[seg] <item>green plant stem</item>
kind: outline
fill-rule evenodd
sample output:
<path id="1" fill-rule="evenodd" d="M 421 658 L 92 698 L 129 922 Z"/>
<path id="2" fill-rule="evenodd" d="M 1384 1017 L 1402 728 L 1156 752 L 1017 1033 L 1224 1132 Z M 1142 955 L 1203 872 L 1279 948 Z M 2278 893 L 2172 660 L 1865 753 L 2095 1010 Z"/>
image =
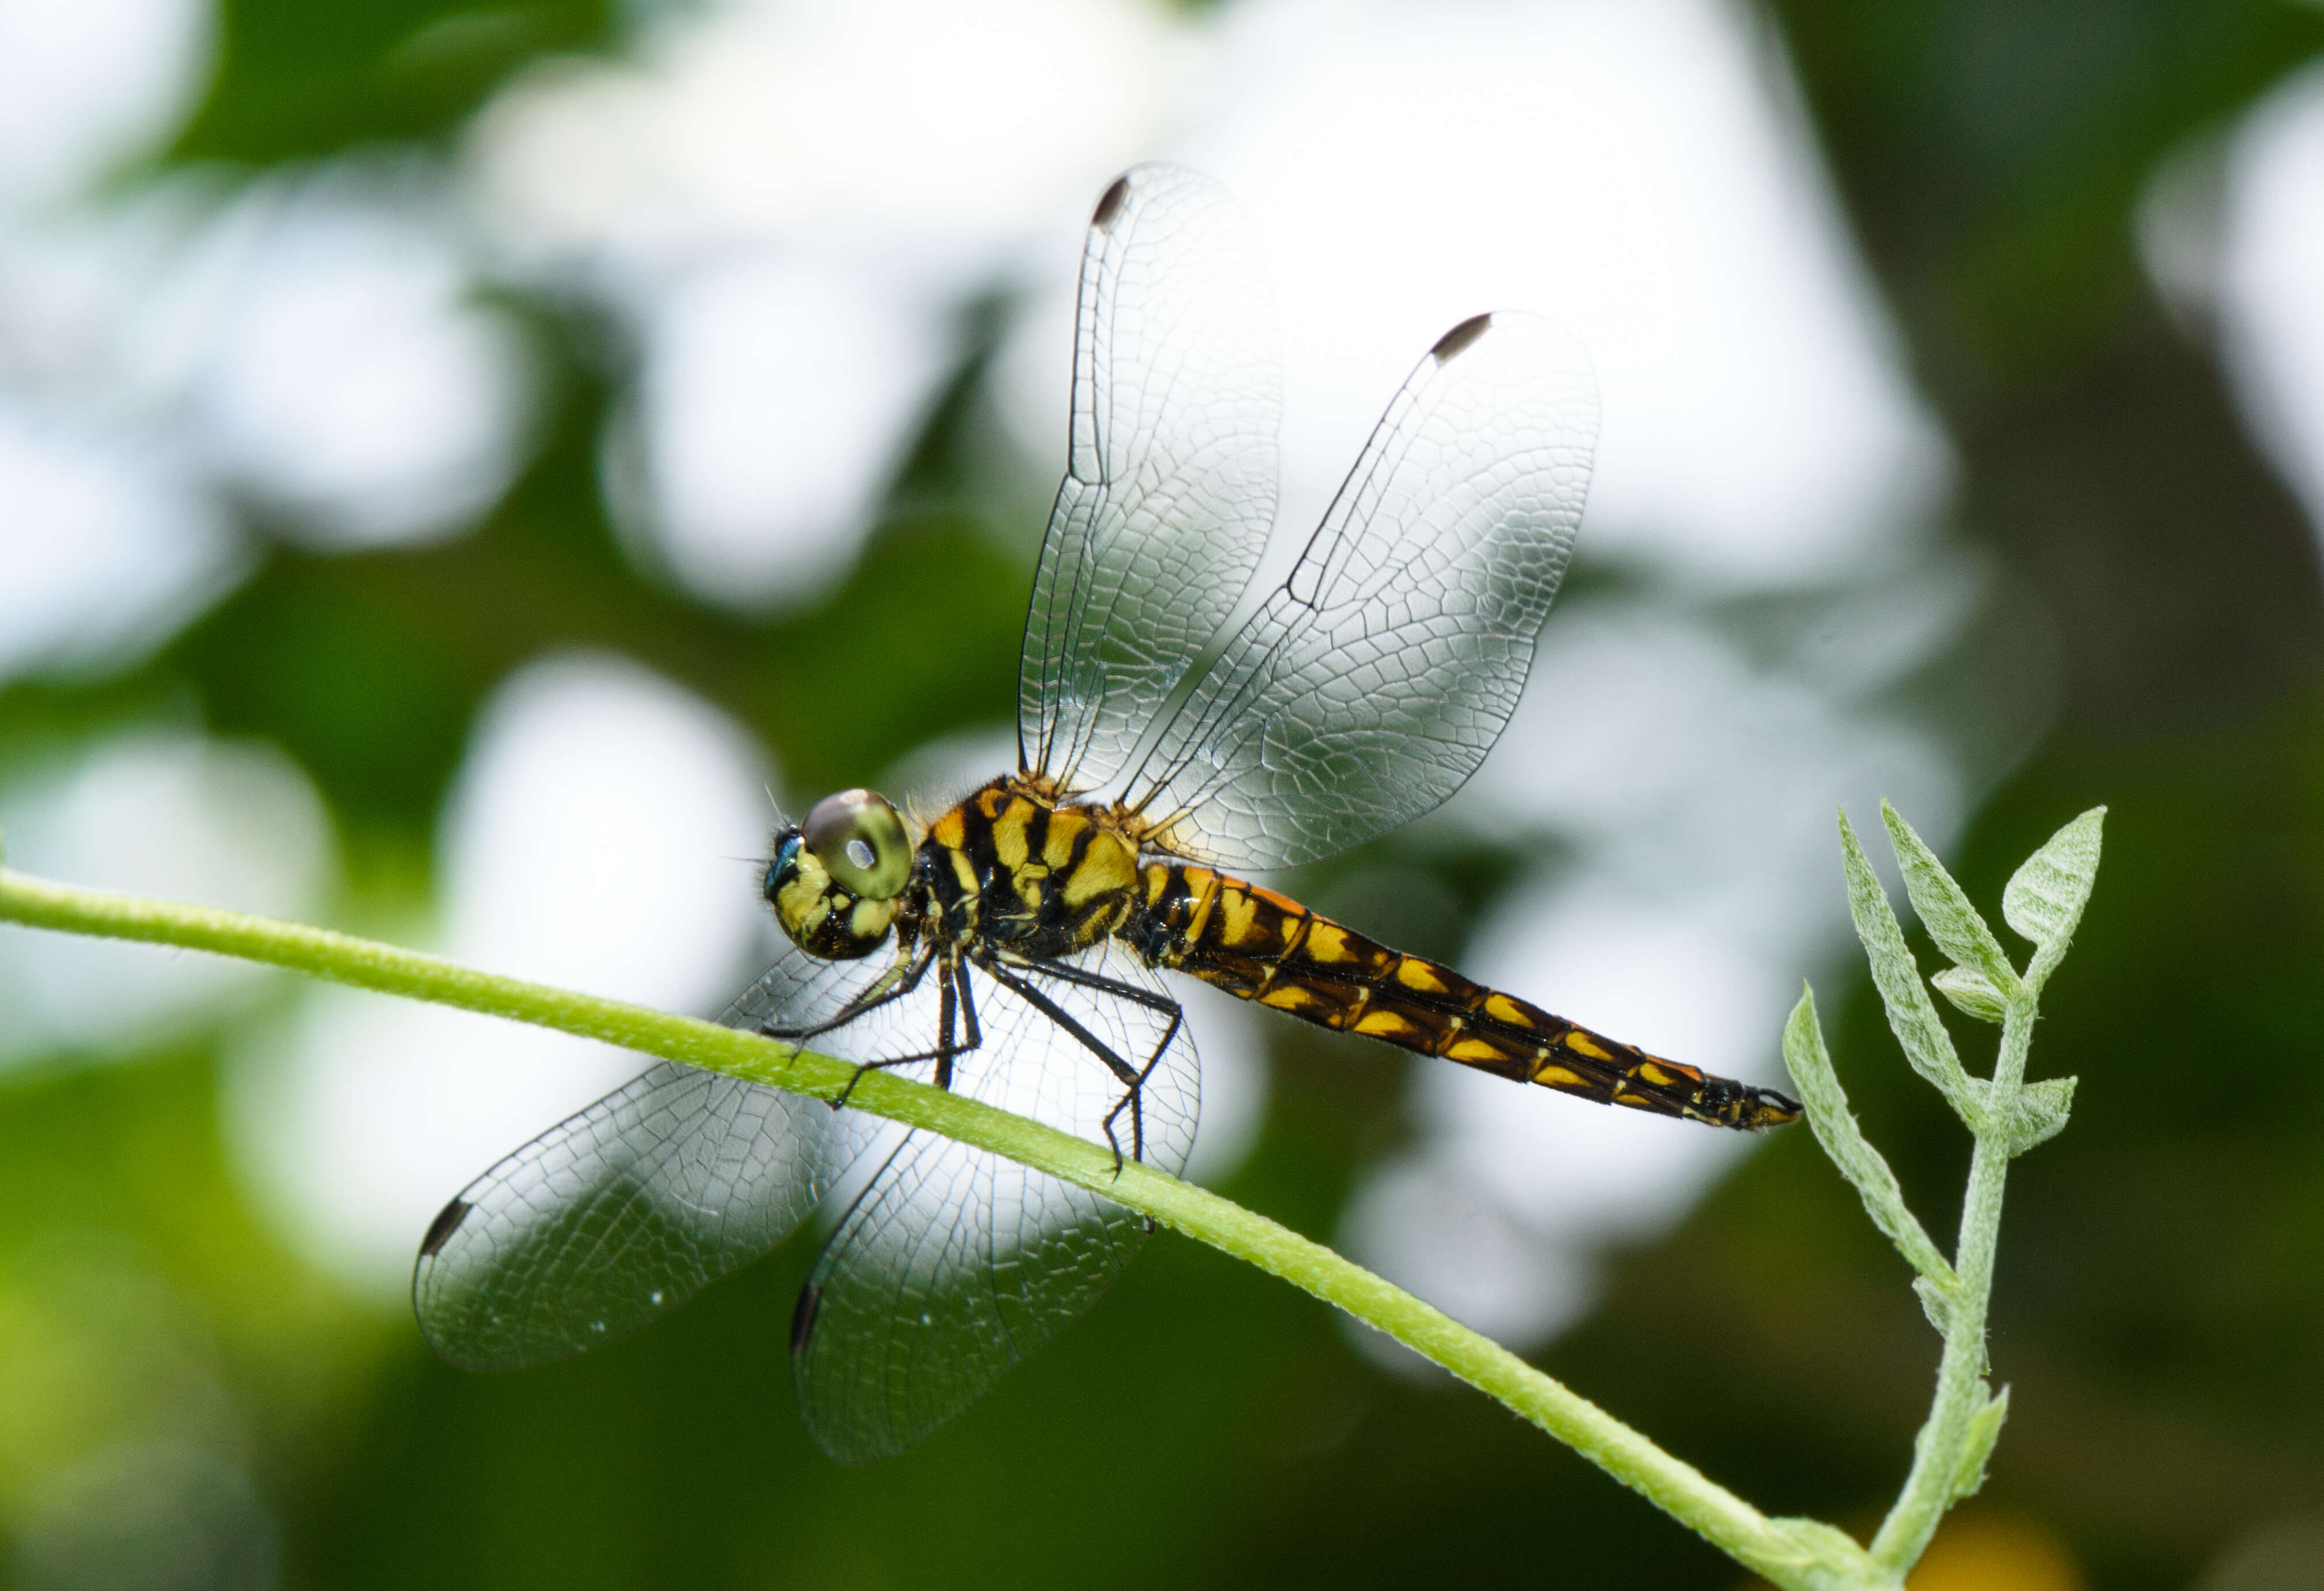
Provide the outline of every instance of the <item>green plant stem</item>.
<path id="1" fill-rule="evenodd" d="M 1789 1591 L 1827 1591 L 1893 1583 L 1846 1534 L 1812 1521 L 1771 1519 L 1514 1354 L 1321 1245 L 1204 1190 L 1135 1162 L 1118 1167 L 1106 1148 L 953 1093 L 884 1072 L 865 1075 L 851 1098 L 852 1107 L 987 1150 L 1093 1191 L 1284 1279 L 1414 1349 L 1563 1442 L 1747 1567 Z M 710 1023 L 477 971 L 438 958 L 302 925 L 125 895 L 76 888 L 0 869 L 0 921 L 65 932 L 163 943 L 266 962 L 361 988 L 540 1025 L 817 1098 L 834 1098 L 856 1074 L 851 1064 Z"/>
<path id="2" fill-rule="evenodd" d="M 1875 1564 L 1900 1575 L 1918 1560 L 1956 1496 L 1956 1484 L 1964 1462 L 1971 1420 L 1986 1403 L 1987 1326 L 2008 1164 L 2015 1151 L 2007 1131 L 2023 1084 L 2038 1001 L 2038 988 L 2024 988 L 2007 1005 L 1996 1066 L 1976 1134 L 1954 1262 L 1957 1286 L 1948 1294 L 1944 1343 L 1930 1414 L 1916 1442 L 1914 1461 L 1903 1489 L 1873 1540 L 1869 1553 Z"/>

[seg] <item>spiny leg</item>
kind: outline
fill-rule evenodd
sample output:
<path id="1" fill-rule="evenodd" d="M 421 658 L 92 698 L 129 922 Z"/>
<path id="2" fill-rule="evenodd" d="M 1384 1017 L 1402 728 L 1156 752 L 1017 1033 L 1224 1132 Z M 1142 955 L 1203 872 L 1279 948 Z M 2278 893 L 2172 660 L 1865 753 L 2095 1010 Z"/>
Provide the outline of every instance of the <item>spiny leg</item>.
<path id="1" fill-rule="evenodd" d="M 1142 1162 L 1142 1116 L 1144 1086 L 1180 1030 L 1184 1020 L 1182 1005 L 1166 995 L 1118 979 L 1057 962 L 1042 962 L 996 952 L 995 958 L 1030 975 L 1046 977 L 1088 989 L 1106 992 L 1167 1015 L 1171 1021 L 1138 1076 L 1138 1081 L 1108 1115 L 1103 1123 L 1110 1143 L 1113 1142 L 1112 1124 L 1126 1106 L 1132 1112 L 1134 1157 Z"/>
<path id="2" fill-rule="evenodd" d="M 947 975 L 957 993 L 964 1028 L 964 1041 L 960 1048 L 962 1053 L 982 1048 L 982 1037 L 966 965 L 960 960 L 947 961 Z M 948 1091 L 951 1086 L 952 1071 L 951 1060 L 947 1058 L 940 1063 L 937 1084 Z"/>
<path id="3" fill-rule="evenodd" d="M 1033 962 L 1010 957 L 1010 962 L 1029 975 L 1053 978 L 1065 982 L 1115 995 L 1168 1016 L 1168 1025 L 1139 1072 L 1137 1081 L 1102 1121 L 1110 1144 L 1114 1142 L 1112 1125 L 1126 1107 L 1131 1112 L 1135 1158 L 1142 1163 L 1143 1099 L 1145 1085 L 1183 1026 L 1183 1006 L 1166 995 L 1100 974 L 1055 962 Z M 1150 1231 L 1153 1224 L 1149 1217 L 1146 1224 Z"/>
<path id="4" fill-rule="evenodd" d="M 762 1023 L 759 1032 L 764 1036 L 791 1043 L 803 1043 L 851 1023 L 869 1012 L 908 995 L 918 988 L 935 955 L 933 943 L 915 957 L 898 982 L 898 968 L 892 968 L 873 983 L 872 990 L 853 999 L 835 1015 L 823 1021 L 794 1028 Z"/>
<path id="5" fill-rule="evenodd" d="M 1182 1009 L 1178 1001 L 1148 989 L 1058 962 L 1038 961 L 998 950 L 988 951 L 988 960 L 1021 971 L 1115 995 L 1157 1011 L 1175 1014 Z"/>
<path id="6" fill-rule="evenodd" d="M 948 960 L 939 979 L 939 1032 L 936 1048 L 858 1063 L 854 1074 L 831 1103 L 835 1110 L 844 1107 L 866 1073 L 932 1060 L 936 1062 L 936 1086 L 949 1090 L 953 1074 L 953 1062 L 958 1054 L 981 1046 L 982 1037 L 972 1007 L 968 1013 L 968 1043 L 955 1044 L 955 985 L 965 981 L 956 962 Z M 915 984 L 925 970 L 925 963 L 912 977 Z"/>
<path id="7" fill-rule="evenodd" d="M 1126 1087 L 1124 1096 L 1101 1124 L 1113 1153 L 1117 1176 L 1124 1159 L 1113 1125 L 1125 1108 L 1132 1114 L 1132 1158 L 1143 1162 L 1142 1092 L 1146 1083 L 1183 1024 L 1183 1012 L 1176 1003 L 1148 990 L 1074 969 L 988 954 L 981 962 L 987 973 L 1063 1028 L 1105 1064 Z M 1011 968 L 1116 995 L 1153 1009 L 1167 1011 L 1171 1019 L 1159 1044 L 1142 1067 L 1134 1067 L 1033 984 L 1008 970 Z"/>
<path id="8" fill-rule="evenodd" d="M 1143 1097 L 1147 1083 L 1180 1030 L 1184 1021 L 1183 1009 L 1173 1003 L 1165 1032 L 1122 1100 L 1119 1101 L 1102 1122 L 1110 1143 L 1115 1145 L 1117 1164 L 1116 1171 L 1119 1175 L 1120 1156 L 1112 1125 L 1126 1106 L 1131 1113 L 1134 1157 L 1143 1163 Z M 1150 1231 L 1153 1224 L 1149 1217 L 1146 1224 Z"/>
<path id="9" fill-rule="evenodd" d="M 853 1074 L 837 1096 L 829 1102 L 834 1110 L 844 1108 L 865 1073 L 932 1061 L 939 1062 L 940 1066 L 947 1062 L 954 1052 L 941 1047 L 857 1063 Z"/>

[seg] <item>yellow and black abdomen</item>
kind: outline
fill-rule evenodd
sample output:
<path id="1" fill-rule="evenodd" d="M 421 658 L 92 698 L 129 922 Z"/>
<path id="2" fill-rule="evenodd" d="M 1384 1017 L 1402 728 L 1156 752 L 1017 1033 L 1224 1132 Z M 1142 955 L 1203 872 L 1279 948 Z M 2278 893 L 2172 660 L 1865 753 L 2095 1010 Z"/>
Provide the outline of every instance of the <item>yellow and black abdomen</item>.
<path id="1" fill-rule="evenodd" d="M 1402 1048 L 1606 1102 L 1740 1129 L 1778 1125 L 1796 1118 L 1800 1108 L 1784 1097 L 1648 1054 L 1466 979 L 1441 964 L 1387 948 L 1272 891 L 1199 867 L 1150 860 L 1142 869 L 1141 910 L 1120 931 L 1152 960 L 1246 998 L 1323 1026 L 1373 1037 Z"/>

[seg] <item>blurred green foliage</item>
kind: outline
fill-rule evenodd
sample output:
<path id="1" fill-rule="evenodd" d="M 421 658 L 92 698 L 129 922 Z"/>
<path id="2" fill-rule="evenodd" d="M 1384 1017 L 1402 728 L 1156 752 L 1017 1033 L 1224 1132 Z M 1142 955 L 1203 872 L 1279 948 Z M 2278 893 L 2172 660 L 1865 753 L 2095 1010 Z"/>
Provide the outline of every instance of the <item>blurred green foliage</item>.
<path id="1" fill-rule="evenodd" d="M 469 6 L 454 0 L 367 0 L 356 5 L 312 5 L 295 0 L 225 0 L 219 8 L 219 63 L 211 90 L 173 151 L 180 160 L 234 161 L 256 165 L 326 155 L 379 140 L 441 140 L 513 71 L 540 56 L 588 51 L 611 42 L 620 8 L 609 0 L 540 0 L 503 5 Z"/>
<path id="2" fill-rule="evenodd" d="M 1975 899 L 2073 812 L 2109 804 L 2107 867 L 2072 961 L 2045 1002 L 2042 1069 L 2083 1079 L 2071 1129 L 2021 1163 L 2012 1186 L 1992 1352 L 2014 1412 L 1976 1512 L 2039 1517 L 2104 1587 L 2179 1587 L 2245 1531 L 2324 1504 L 2324 591 L 2310 528 L 2246 441 L 2209 360 L 2171 326 L 2135 266 L 2129 210 L 2155 162 L 2324 51 L 2324 13 L 2250 1 L 1778 3 L 1773 7 L 1860 237 L 1964 459 L 1963 525 L 2036 581 L 2060 627 L 2069 696 L 2052 739 L 1980 814 L 1955 869 Z M 0 1105 L 0 1486 L 26 1486 L 161 1400 L 224 1387 L 281 1531 L 286 1583 L 341 1586 L 1531 1585 L 1732 1587 L 1726 1562 L 1480 1397 L 1386 1376 L 1351 1351 L 1321 1306 L 1209 1253 L 1161 1237 L 1107 1301 L 952 1430 L 880 1469 L 841 1471 L 814 1451 L 791 1413 L 780 1333 L 808 1251 L 795 1243 L 658 1329 L 577 1363 L 511 1377 L 468 1378 L 433 1362 L 407 1326 L 337 1299 L 273 1246 L 222 1165 L 208 1052 L 199 1047 L 104 1070 L 12 1076 Z M 326 558 L 283 548 L 230 601 L 125 677 L 0 690 L 5 753 L 190 701 L 212 728 L 280 742 L 320 782 L 355 857 L 422 854 L 476 703 L 513 664 L 559 645 L 613 646 L 721 704 L 768 740 L 802 790 L 862 781 L 927 735 L 1006 714 L 1026 576 L 1025 526 L 979 526 L 953 498 L 958 407 L 938 415 L 859 572 L 815 611 L 754 625 L 661 592 L 621 556 L 596 495 L 603 382 L 566 351 L 546 446 L 486 527 L 445 547 Z M 1803 1132 L 1755 1156 L 1674 1236 L 1620 1257 L 1608 1301 L 1548 1355 L 1549 1368 L 1769 1510 L 1867 1523 L 1901 1478 L 1937 1351 L 1895 1261 Z M 172 158 L 263 167 L 391 140 L 440 140 L 507 74 L 542 54 L 602 48 L 616 23 L 605 4 L 316 5 L 230 0 L 215 84 Z M 1227 1193 L 1308 1231 L 1328 1235 L 1356 1167 L 1397 1133 L 1397 1060 L 1286 1031 L 1263 1142 Z M 1876 1001 L 1861 984 L 1827 1018 L 1851 1096 L 1941 1241 L 1967 1141 L 1893 1056 Z M 149 1296 L 170 1321 L 113 1352 L 107 1312 Z M 1471 860 L 1445 863 L 1449 897 L 1474 907 L 1495 875 Z M 543 312 L 553 354 L 590 341 Z"/>

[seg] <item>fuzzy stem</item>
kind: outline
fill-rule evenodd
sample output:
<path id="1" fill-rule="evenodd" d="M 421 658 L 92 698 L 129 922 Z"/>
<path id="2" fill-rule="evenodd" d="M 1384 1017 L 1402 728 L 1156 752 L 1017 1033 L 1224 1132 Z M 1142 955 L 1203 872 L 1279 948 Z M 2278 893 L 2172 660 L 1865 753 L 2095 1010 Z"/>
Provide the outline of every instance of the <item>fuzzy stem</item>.
<path id="1" fill-rule="evenodd" d="M 864 1075 L 850 1099 L 856 1108 L 990 1151 L 1092 1191 L 1278 1276 L 1412 1348 L 1556 1438 L 1751 1569 L 1788 1591 L 1824 1591 L 1884 1582 L 1856 1542 L 1815 1522 L 1771 1519 L 1517 1356 L 1321 1245 L 1204 1190 L 1135 1162 L 1117 1168 L 1110 1150 L 964 1097 L 885 1072 Z M 442 959 L 314 928 L 224 911 L 58 885 L 0 869 L 0 920 L 52 930 L 165 943 L 279 965 L 357 987 L 523 1021 L 818 1098 L 833 1098 L 856 1073 L 853 1065 L 714 1024 L 476 971 Z"/>
<path id="2" fill-rule="evenodd" d="M 1904 1485 L 1870 1546 L 1873 1562 L 1900 1576 L 1919 1559 L 1956 1496 L 1972 1419 L 1990 1396 L 1985 1384 L 1987 1325 L 2007 1168 L 2015 1149 L 2009 1134 L 2026 1065 L 2039 995 L 2023 989 L 2007 1005 L 1995 1073 L 1978 1122 L 1955 1257 L 1956 1287 L 1948 1294 L 1944 1345 L 1930 1413 L 1915 1443 L 1915 1458 Z"/>

